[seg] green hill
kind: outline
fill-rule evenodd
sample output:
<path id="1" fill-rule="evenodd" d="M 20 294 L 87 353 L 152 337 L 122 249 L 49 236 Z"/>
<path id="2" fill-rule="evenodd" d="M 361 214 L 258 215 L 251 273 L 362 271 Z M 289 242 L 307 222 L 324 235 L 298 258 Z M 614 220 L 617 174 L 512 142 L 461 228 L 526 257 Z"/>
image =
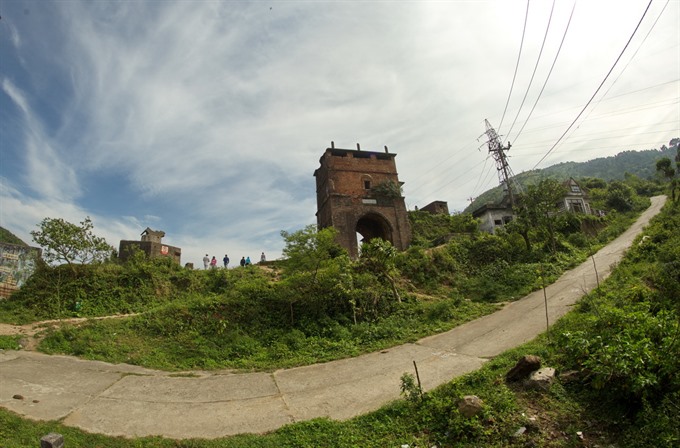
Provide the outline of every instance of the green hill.
<path id="1" fill-rule="evenodd" d="M 576 179 L 586 177 L 599 178 L 607 181 L 618 180 L 623 180 L 627 174 L 636 176 L 643 179 L 653 179 L 656 175 L 655 167 L 656 161 L 664 157 L 668 157 L 672 160 L 677 153 L 677 149 L 680 142 L 680 138 L 674 138 L 669 143 L 668 147 L 664 145 L 661 149 L 656 149 L 636 151 L 625 151 L 613 156 L 598 158 L 585 162 L 564 162 L 542 169 L 523 172 L 515 176 L 515 180 L 524 187 L 534 184 L 544 178 L 552 178 L 560 180 L 565 180 L 571 177 Z M 502 199 L 503 193 L 502 186 L 497 186 L 479 195 L 464 211 L 469 213 L 487 203 L 498 203 Z"/>

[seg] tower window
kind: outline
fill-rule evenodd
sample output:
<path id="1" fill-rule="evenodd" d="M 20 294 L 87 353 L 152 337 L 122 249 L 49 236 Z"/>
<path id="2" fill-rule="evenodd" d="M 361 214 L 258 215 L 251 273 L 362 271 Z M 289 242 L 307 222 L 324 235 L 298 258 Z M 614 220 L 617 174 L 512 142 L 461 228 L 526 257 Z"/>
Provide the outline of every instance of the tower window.
<path id="1" fill-rule="evenodd" d="M 368 190 L 369 189 L 371 188 L 371 181 L 369 180 L 364 180 L 364 189 Z"/>

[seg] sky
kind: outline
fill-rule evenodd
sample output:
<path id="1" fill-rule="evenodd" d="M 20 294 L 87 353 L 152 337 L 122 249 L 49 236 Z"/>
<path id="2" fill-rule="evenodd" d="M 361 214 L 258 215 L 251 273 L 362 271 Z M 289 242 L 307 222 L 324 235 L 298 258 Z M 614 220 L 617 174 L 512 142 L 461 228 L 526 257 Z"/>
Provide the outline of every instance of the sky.
<path id="1" fill-rule="evenodd" d="M 315 169 L 332 140 L 338 148 L 382 151 L 385 145 L 394 155 L 407 207 L 411 210 L 436 200 L 447 201 L 451 212 L 463 210 L 471 198 L 499 184 L 496 168 L 486 149 L 485 119 L 492 125 L 504 143 L 510 142 L 509 163 L 515 173 L 569 161 L 584 161 L 625 151 L 659 148 L 680 135 L 680 0 L 649 0 L 323 1 L 60 1 L 0 0 L 0 224 L 32 245 L 30 233 L 46 216 L 77 223 L 90 216 L 96 233 L 117 248 L 120 240 L 138 240 L 145 227 L 167 232 L 163 243 L 182 248 L 182 261 L 200 265 L 203 255 L 230 256 L 233 264 L 243 256 L 279 258 L 284 244 L 280 231 L 294 232 L 316 222 Z"/>

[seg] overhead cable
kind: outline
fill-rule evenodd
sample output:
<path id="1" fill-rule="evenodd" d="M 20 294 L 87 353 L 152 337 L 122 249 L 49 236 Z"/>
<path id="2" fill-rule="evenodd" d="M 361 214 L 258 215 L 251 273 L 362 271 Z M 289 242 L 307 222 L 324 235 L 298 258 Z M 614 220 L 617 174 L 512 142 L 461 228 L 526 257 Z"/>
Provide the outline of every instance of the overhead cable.
<path id="1" fill-rule="evenodd" d="M 527 5 L 523 30 L 521 42 L 515 70 L 512 81 L 510 90 L 498 129 L 500 129 L 503 123 L 504 117 L 506 113 L 516 78 L 521 57 L 523 45 L 524 40 L 526 32 L 526 28 L 528 20 L 529 4 L 529 0 L 527 0 Z"/>
<path id="2" fill-rule="evenodd" d="M 575 10 L 576 2 L 574 2 L 571 13 L 558 49 L 547 76 L 535 102 L 533 105 L 531 110 L 517 134 L 514 138 L 515 143 L 521 134 L 523 130 L 533 113 L 539 101 L 551 75 L 562 48 L 564 42 Z"/>
<path id="3" fill-rule="evenodd" d="M 636 50 L 633 54 L 628 62 L 623 68 L 619 74 L 596 104 L 588 113 L 584 118 L 585 121 L 592 112 L 603 100 L 616 83 L 626 70 L 644 44 L 664 12 L 670 1 L 668 0 L 664 6 L 642 41 Z"/>
<path id="4" fill-rule="evenodd" d="M 546 28 L 544 36 L 534 69 L 532 74 L 528 85 L 521 103 L 517 111 L 517 113 L 509 130 L 506 134 L 509 136 L 516 123 L 529 92 L 533 82 L 536 72 L 538 68 L 545 45 L 550 27 L 555 6 L 556 0 L 553 0 L 548 22 Z"/>
<path id="5" fill-rule="evenodd" d="M 549 155 L 564 137 L 577 121 L 593 100 L 604 84 L 616 66 L 635 35 L 648 11 L 651 5 L 653 0 L 650 0 L 636 27 L 614 63 L 605 77 L 589 100 L 566 130 L 555 143 L 536 164 L 532 169 L 536 169 L 541 162 Z"/>

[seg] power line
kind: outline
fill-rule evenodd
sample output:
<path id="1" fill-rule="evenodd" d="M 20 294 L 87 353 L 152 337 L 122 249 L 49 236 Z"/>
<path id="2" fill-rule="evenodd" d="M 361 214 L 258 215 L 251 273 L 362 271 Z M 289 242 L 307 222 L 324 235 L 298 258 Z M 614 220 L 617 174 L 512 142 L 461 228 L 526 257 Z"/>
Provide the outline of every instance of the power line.
<path id="1" fill-rule="evenodd" d="M 574 14 L 576 3 L 574 4 L 559 47 L 549 73 L 535 102 L 529 115 L 524 122 L 522 128 L 515 138 L 516 140 L 523 131 L 533 113 L 536 106 L 542 95 L 553 70 L 556 64 L 556 62 L 565 41 L 568 30 Z M 604 102 L 624 96 L 642 92 L 669 84 L 670 84 L 680 81 L 678 80 L 673 80 L 629 92 L 625 92 L 611 97 L 603 97 L 599 102 Z M 485 163 L 478 178 L 474 188 L 475 192 L 478 189 L 480 184 L 484 184 L 488 179 L 493 167 L 486 171 L 486 177 L 484 174 L 486 169 L 486 165 L 488 161 L 488 157 L 473 166 L 473 169 L 483 163 Z M 469 176 L 468 175 L 473 172 L 469 170 L 464 175 L 451 179 L 444 185 L 434 189 L 434 193 L 441 190 L 452 183 Z M 419 185 L 411 191 L 409 193 L 411 194 L 438 180 L 438 176 L 430 176 L 429 180 Z M 466 145 L 444 159 L 433 168 L 433 170 L 437 166 L 442 166 L 442 163 L 447 161 L 470 145 Z M 523 33 L 521 46 L 514 78 L 513 79 L 513 86 L 515 82 L 519 63 L 521 56 L 524 41 L 525 37 Z M 558 124 L 531 129 L 526 132 L 536 132 L 542 129 L 547 129 L 563 125 L 562 124 Z M 619 111 L 614 114 L 629 113 L 638 110 L 645 109 L 644 108 L 631 109 L 623 112 Z M 525 31 L 527 24 L 529 1 L 527 3 L 527 10 L 525 18 Z M 590 120 L 601 118 L 603 118 L 611 114 L 590 118 Z M 513 88 L 512 86 L 508 99 L 508 103 L 506 103 L 506 111 Z M 552 113 L 541 115 L 541 117 L 552 115 L 559 112 Z M 442 167 L 446 170 L 449 169 L 449 165 Z M 471 179 L 465 183 L 470 182 L 475 179 Z M 613 129 L 608 132 L 615 132 Z M 660 125 L 665 123 L 656 123 Z M 657 16 L 657 21 L 660 19 Z M 647 37 L 650 33 L 648 31 Z"/>
<path id="2" fill-rule="evenodd" d="M 477 195 L 478 188 L 484 185 L 486 185 L 492 172 L 494 171 L 494 167 L 492 164 L 487 171 L 483 179 L 479 184 L 479 186 L 474 189 L 473 192 L 473 196 Z"/>
<path id="3" fill-rule="evenodd" d="M 668 5 L 671 0 L 667 0 L 666 4 L 664 6 L 654 22 L 640 44 L 628 62 L 623 68 L 619 74 L 616 78 L 612 83 L 604 94 L 596 104 L 588 113 L 584 118 L 584 122 L 593 110 L 595 110 L 602 101 L 606 96 L 626 70 L 644 44 L 659 20 Z"/>
<path id="4" fill-rule="evenodd" d="M 568 31 L 575 10 L 576 2 L 574 2 L 571 13 L 558 49 L 548 74 L 532 108 L 524 123 L 517 134 L 514 139 L 516 142 L 533 113 L 542 95 L 554 68 L 560 53 Z"/>
<path id="5" fill-rule="evenodd" d="M 525 15 L 525 19 L 520 47 L 515 70 L 513 77 L 509 94 L 506 103 L 499 126 L 499 131 L 501 127 L 509 104 L 509 103 L 514 86 L 517 74 L 522 52 L 523 44 L 525 36 L 528 19 L 529 7 L 529 0 L 527 0 L 527 6 Z"/>
<path id="6" fill-rule="evenodd" d="M 481 185 L 485 185 L 494 169 L 494 165 L 487 166 L 489 158 L 488 156 L 473 166 L 465 174 L 451 178 L 447 178 L 448 182 L 440 186 L 435 187 L 430 194 L 440 191 L 454 182 L 461 180 L 472 174 L 477 167 L 484 164 L 474 186 L 472 196 L 476 194 Z M 678 104 L 678 98 L 654 102 L 639 107 L 622 110 L 608 114 L 604 114 L 590 118 L 590 121 L 606 118 L 612 115 L 617 115 L 650 109 L 658 106 L 659 103 L 669 103 L 661 105 Z M 542 152 L 534 152 L 528 153 L 524 151 L 528 149 L 544 147 L 550 140 L 533 141 L 531 145 L 522 145 L 520 149 L 515 150 L 526 156 L 542 154 Z M 431 175 L 428 180 L 420 184 L 413 189 L 409 189 L 409 196 L 423 188 L 441 179 L 441 177 L 436 175 Z M 584 134 L 581 136 L 596 135 L 601 135 L 604 133 L 613 133 L 641 128 L 648 128 L 648 126 L 637 126 L 620 129 L 612 129 L 594 133 Z M 438 164 L 444 171 L 450 169 L 449 165 L 443 166 L 441 165 L 471 145 L 465 145 L 443 160 Z M 564 122 L 553 125 L 544 126 L 526 131 L 528 133 L 536 132 L 556 127 L 562 126 L 569 122 Z M 671 83 L 671 81 L 646 88 L 624 93 L 608 99 L 610 99 L 631 94 L 640 92 L 663 85 Z M 676 124 L 675 120 L 662 122 L 655 125 Z M 675 132 L 675 130 L 660 130 L 655 133 L 668 132 Z M 649 134 L 653 132 L 645 132 L 643 133 L 636 133 L 636 135 Z M 600 149 L 620 147 L 618 146 L 610 147 L 599 147 Z M 587 140 L 581 140 L 576 142 L 569 140 L 573 143 L 584 142 Z M 595 140 L 602 140 L 606 138 L 592 139 Z M 442 170 L 436 170 L 435 174 L 440 171 Z M 648 144 L 654 144 L 653 141 Z M 585 151 L 585 149 L 578 151 Z"/>
<path id="7" fill-rule="evenodd" d="M 473 197 L 480 185 L 482 179 L 482 175 L 483 175 L 486 169 L 486 165 L 489 158 L 488 154 L 487 156 L 484 160 L 484 164 L 481 171 L 480 175 L 478 177 L 477 182 L 472 191 Z"/>
<path id="8" fill-rule="evenodd" d="M 575 140 L 569 139 L 569 143 L 574 144 L 579 144 L 588 143 L 593 141 L 606 140 L 612 141 L 617 137 L 607 136 L 606 137 L 594 138 L 588 138 L 580 140 Z M 659 130 L 644 132 L 638 132 L 632 135 L 638 136 L 650 134 L 669 133 L 677 132 L 677 129 L 667 129 L 663 130 Z M 536 148 L 546 146 L 540 141 L 536 141 L 534 145 L 530 146 L 523 146 L 521 152 L 522 155 L 530 155 L 523 150 L 527 149 Z M 616 130 L 619 131 L 624 131 L 628 129 L 626 129 Z M 609 132 L 615 132 L 614 130 Z"/>
<path id="9" fill-rule="evenodd" d="M 657 139 L 656 141 L 644 142 L 640 142 L 632 144 L 623 145 L 601 146 L 584 148 L 576 149 L 570 149 L 569 153 L 576 152 L 581 152 L 590 151 L 594 152 L 599 150 L 616 149 L 620 152 L 626 151 L 625 147 L 630 147 L 632 151 L 640 151 L 640 147 L 643 145 L 659 145 L 659 141 Z M 535 155 L 542 154 L 542 152 L 537 152 L 531 153 L 527 153 L 524 155 Z M 598 156 L 599 158 L 608 156 Z M 535 166 L 532 170 L 536 169 Z"/>
<path id="10" fill-rule="evenodd" d="M 662 86 L 669 84 L 675 83 L 680 81 L 680 78 L 673 80 L 651 86 L 644 88 L 628 92 L 626 92 L 613 96 L 610 97 L 603 101 L 608 101 L 619 97 L 628 95 L 641 92 Z"/>
<path id="11" fill-rule="evenodd" d="M 623 115 L 656 108 L 674 105 L 680 103 L 680 97 L 675 97 L 639 106 L 632 108 L 628 108 L 611 112 L 603 113 L 589 118 L 589 122 L 609 118 L 614 116 Z M 538 132 L 562 126 L 568 123 L 568 121 L 561 122 L 530 129 L 525 132 L 525 134 Z M 629 128 L 621 129 L 622 131 Z"/>
<path id="12" fill-rule="evenodd" d="M 466 174 L 470 174 L 470 172 L 468 172 L 463 175 L 453 178 L 446 183 L 440 187 L 432 191 L 431 193 L 436 193 L 441 190 L 453 183 L 465 177 Z M 493 172 L 493 166 L 492 164 L 489 168 L 488 172 L 489 173 Z M 472 178 L 464 183 L 459 185 L 465 185 L 473 180 Z M 483 162 L 479 162 L 478 164 L 473 167 L 473 168 L 482 163 Z M 488 178 L 488 174 L 487 173 L 487 177 L 484 179 Z"/>
<path id="13" fill-rule="evenodd" d="M 537 163 L 532 169 L 535 169 L 554 149 L 573 126 L 593 100 L 604 84 L 616 66 L 639 28 L 651 5 L 653 0 L 650 0 L 641 18 L 630 37 L 628 41 L 605 77 L 581 111 L 565 131 L 555 143 Z"/>
<path id="14" fill-rule="evenodd" d="M 553 0 L 548 22 L 544 36 L 535 66 L 528 85 L 521 103 L 517 111 L 517 113 L 509 130 L 506 134 L 509 136 L 516 123 L 529 92 L 533 82 L 536 72 L 538 68 L 545 45 L 550 27 L 555 6 L 556 0 Z"/>
<path id="15" fill-rule="evenodd" d="M 469 144 L 462 147 L 455 151 L 448 157 L 442 160 L 435 166 L 428 170 L 427 170 L 430 174 L 436 167 L 442 167 L 443 163 L 449 160 L 457 154 L 464 150 L 469 148 L 470 144 Z M 429 180 L 426 181 L 417 186 L 412 190 L 409 191 L 410 195 L 417 191 L 421 188 L 430 183 L 437 177 L 435 176 L 430 176 Z M 443 171 L 448 170 L 448 167 L 444 167 Z"/>
<path id="16" fill-rule="evenodd" d="M 640 89 L 635 90 L 618 94 L 607 98 L 602 100 L 601 102 L 607 102 L 617 98 L 642 92 L 664 86 L 670 84 L 676 83 L 680 81 L 680 78 L 673 80 L 664 82 Z M 563 109 L 553 112 L 546 113 L 542 115 L 537 116 L 536 118 L 540 118 L 547 117 L 553 115 L 562 113 L 571 109 L 571 108 L 568 109 Z M 532 132 L 537 129 L 541 129 L 546 128 L 545 126 L 540 128 L 534 128 L 526 132 Z M 513 140 L 517 140 L 519 133 Z M 554 127 L 554 125 L 551 125 L 547 127 Z"/>

